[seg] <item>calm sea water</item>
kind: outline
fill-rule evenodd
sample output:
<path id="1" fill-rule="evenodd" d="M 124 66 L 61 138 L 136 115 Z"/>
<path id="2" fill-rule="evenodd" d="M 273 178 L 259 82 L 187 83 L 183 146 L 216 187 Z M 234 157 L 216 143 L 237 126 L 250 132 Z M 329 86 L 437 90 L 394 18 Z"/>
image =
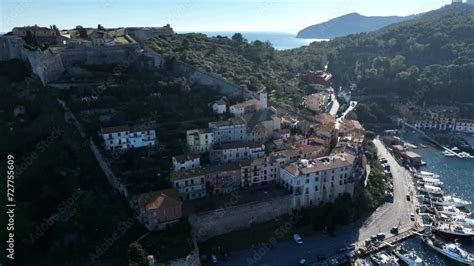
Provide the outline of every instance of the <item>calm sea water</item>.
<path id="1" fill-rule="evenodd" d="M 426 166 L 421 168 L 421 170 L 432 172 L 440 175 L 440 179 L 444 182 L 444 189 L 447 194 L 457 195 L 462 198 L 468 199 L 474 202 L 474 159 L 462 159 L 444 156 L 440 150 L 430 146 L 427 148 L 418 147 L 420 148 L 412 150 L 421 155 L 423 160 L 427 162 Z M 433 250 L 422 242 L 417 236 L 404 242 L 403 245 L 409 248 L 417 251 L 418 255 L 424 259 L 430 265 L 461 265 Z M 463 248 L 474 254 L 474 240 L 465 240 L 460 242 Z M 413 136 L 404 136 L 404 138 L 417 145 L 420 143 L 428 144 Z M 473 210 L 474 205 L 469 208 Z"/>
<path id="2" fill-rule="evenodd" d="M 312 42 L 319 41 L 325 41 L 318 39 L 297 39 L 295 34 L 288 33 L 274 32 L 240 32 L 247 40 L 252 41 L 258 40 L 263 41 L 268 41 L 272 43 L 274 48 L 279 50 L 283 50 L 295 48 L 308 45 Z M 236 32 L 201 32 L 209 36 L 217 36 L 219 35 L 223 36 L 232 37 Z M 187 33 L 185 32 L 178 32 L 181 33 Z"/>

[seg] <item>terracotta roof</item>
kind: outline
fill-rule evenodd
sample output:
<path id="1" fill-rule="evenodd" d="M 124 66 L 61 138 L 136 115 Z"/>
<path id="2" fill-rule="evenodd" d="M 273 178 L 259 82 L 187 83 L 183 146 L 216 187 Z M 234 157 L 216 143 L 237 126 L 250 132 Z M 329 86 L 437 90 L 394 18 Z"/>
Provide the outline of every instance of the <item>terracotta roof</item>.
<path id="1" fill-rule="evenodd" d="M 329 170 L 344 167 L 349 167 L 353 165 L 355 157 L 349 154 L 345 154 L 343 155 L 323 157 L 313 160 L 307 160 L 309 164 L 306 166 L 302 165 L 301 160 L 297 163 L 290 164 L 284 169 L 294 176 L 298 176 L 301 174 L 306 174 Z"/>
<path id="2" fill-rule="evenodd" d="M 182 203 L 179 194 L 176 190 L 172 189 L 163 190 L 152 192 L 141 194 L 138 199 L 139 205 L 143 207 L 146 211 L 152 210 L 172 207 L 181 205 Z"/>

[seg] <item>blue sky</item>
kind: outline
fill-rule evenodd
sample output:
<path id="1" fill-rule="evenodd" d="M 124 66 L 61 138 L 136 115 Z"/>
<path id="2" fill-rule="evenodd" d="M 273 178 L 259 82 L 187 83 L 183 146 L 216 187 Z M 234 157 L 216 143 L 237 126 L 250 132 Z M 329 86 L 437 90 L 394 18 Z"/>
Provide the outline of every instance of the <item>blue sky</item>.
<path id="1" fill-rule="evenodd" d="M 352 12 L 358 12 L 364 15 L 406 15 L 423 12 L 438 8 L 451 2 L 448 0 L 382 0 L 378 1 L 372 0 L 225 0 L 80 0 L 0 0 L 1 17 L 0 24 L 0 32 L 5 32 L 16 26 L 31 25 L 35 24 L 47 26 L 55 24 L 60 28 L 71 28 L 77 25 L 96 27 L 99 23 L 106 27 L 129 26 L 159 26 L 170 23 L 176 31 L 268 31 L 295 32 L 309 25 L 322 22 L 341 15 Z"/>

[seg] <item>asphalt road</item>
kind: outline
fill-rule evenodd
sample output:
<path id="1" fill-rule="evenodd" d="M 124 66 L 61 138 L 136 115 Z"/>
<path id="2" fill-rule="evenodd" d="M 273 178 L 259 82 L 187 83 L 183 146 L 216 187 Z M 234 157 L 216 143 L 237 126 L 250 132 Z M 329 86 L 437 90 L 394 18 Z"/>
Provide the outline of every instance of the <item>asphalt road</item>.
<path id="1" fill-rule="evenodd" d="M 324 256 L 329 257 L 335 255 L 337 249 L 348 245 L 357 241 L 363 241 L 372 235 L 383 232 L 389 236 L 390 229 L 394 226 L 402 227 L 411 223 L 409 215 L 413 210 L 412 202 L 406 200 L 406 195 L 409 191 L 410 179 L 410 175 L 408 171 L 399 165 L 378 138 L 374 142 L 380 157 L 386 158 L 391 167 L 392 174 L 394 182 L 394 203 L 387 203 L 380 207 L 365 221 L 353 224 L 340 230 L 333 237 L 323 232 L 316 233 L 309 236 L 303 236 L 304 243 L 300 246 L 291 240 L 275 243 L 270 242 L 265 245 L 258 245 L 249 249 L 236 252 L 231 252 L 224 262 L 221 258 L 218 265 L 233 265 L 238 266 L 249 265 L 297 265 L 300 259 L 305 258 L 308 265 L 314 265 L 317 261 L 319 256 Z"/>
<path id="2" fill-rule="evenodd" d="M 373 140 L 378 152 L 379 158 L 387 158 L 393 178 L 394 194 L 394 199 L 393 203 L 387 203 L 378 208 L 366 221 L 359 230 L 359 241 L 362 241 L 377 233 L 388 233 L 393 226 L 403 227 L 413 223 L 410 219 L 410 213 L 414 211 L 413 202 L 406 199 L 406 195 L 410 192 L 411 180 L 410 174 L 406 169 L 399 165 L 395 159 L 385 147 L 378 138 Z"/>

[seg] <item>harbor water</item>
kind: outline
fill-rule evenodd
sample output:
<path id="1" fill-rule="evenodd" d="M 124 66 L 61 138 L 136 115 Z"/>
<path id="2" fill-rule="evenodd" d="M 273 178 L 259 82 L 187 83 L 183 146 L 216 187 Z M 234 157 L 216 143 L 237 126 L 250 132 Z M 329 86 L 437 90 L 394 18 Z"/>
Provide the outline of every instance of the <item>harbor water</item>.
<path id="1" fill-rule="evenodd" d="M 416 136 L 412 135 L 404 135 L 403 139 L 408 141 L 413 144 L 418 146 L 418 149 L 411 149 L 422 156 L 427 165 L 420 168 L 420 170 L 432 172 L 438 174 L 441 180 L 444 184 L 443 188 L 446 195 L 453 195 L 474 202 L 474 159 L 462 159 L 455 157 L 447 157 L 443 155 L 441 150 L 432 146 L 427 142 L 422 140 Z M 435 251 L 421 241 L 417 236 L 402 243 L 406 248 L 415 250 L 420 257 L 429 265 L 463 265 L 452 260 Z M 468 239 L 459 241 L 462 248 L 474 254 L 474 239 Z M 418 144 L 424 144 L 429 147 L 424 148 Z M 474 206 L 470 205 L 468 209 L 473 210 Z M 452 239 L 445 239 L 451 241 L 455 241 Z"/>

